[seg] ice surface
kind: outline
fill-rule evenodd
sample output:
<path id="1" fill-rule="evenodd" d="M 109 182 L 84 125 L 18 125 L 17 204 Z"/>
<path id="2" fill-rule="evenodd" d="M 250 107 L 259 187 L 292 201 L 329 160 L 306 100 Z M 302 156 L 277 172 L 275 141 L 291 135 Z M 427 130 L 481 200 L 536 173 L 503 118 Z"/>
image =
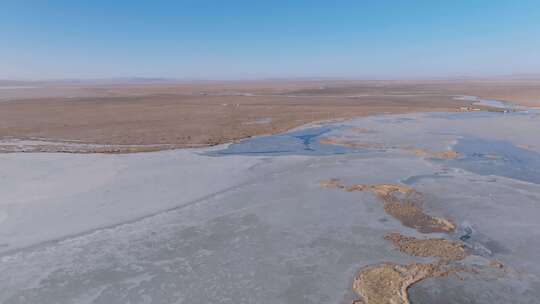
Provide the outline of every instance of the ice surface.
<path id="1" fill-rule="evenodd" d="M 248 140 L 224 147 L 123 155 L 27 154 L 0 154 L 0 303 L 351 303 L 351 279 L 361 267 L 386 261 L 404 263 L 422 260 L 397 252 L 383 237 L 385 233 L 397 231 L 411 236 L 423 237 L 385 213 L 380 202 L 368 192 L 349 192 L 319 187 L 320 180 L 339 178 L 346 184 L 405 183 L 426 195 L 425 211 L 452 220 L 459 228 L 450 237 L 457 240 L 467 233 L 465 243 L 474 250 L 466 265 L 481 265 L 492 259 L 500 260 L 508 270 L 469 275 L 463 282 L 455 277 L 425 280 L 411 288 L 411 300 L 416 303 L 535 303 L 540 296 L 540 268 L 537 254 L 540 250 L 540 186 L 538 182 L 540 143 L 540 117 L 533 113 L 435 113 L 367 117 Z M 458 159 L 444 160 L 414 154 L 414 148 L 434 152 L 454 149 L 462 154 Z M 319 139 L 329 137 L 370 144 L 363 149 L 320 144 Z"/>

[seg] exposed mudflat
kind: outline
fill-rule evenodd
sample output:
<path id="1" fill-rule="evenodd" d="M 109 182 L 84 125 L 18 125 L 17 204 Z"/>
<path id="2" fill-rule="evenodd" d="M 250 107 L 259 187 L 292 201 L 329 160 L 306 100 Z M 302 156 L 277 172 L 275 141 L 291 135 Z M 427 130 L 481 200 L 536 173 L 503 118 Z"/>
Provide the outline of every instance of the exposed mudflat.
<path id="1" fill-rule="evenodd" d="M 532 112 L 494 113 L 482 112 L 379 115 L 338 122 L 311 125 L 278 134 L 254 138 L 217 147 L 127 154 L 0 153 L 0 303 L 309 303 L 469 303 L 536 303 L 540 297 L 540 220 L 539 139 L 540 115 Z"/>

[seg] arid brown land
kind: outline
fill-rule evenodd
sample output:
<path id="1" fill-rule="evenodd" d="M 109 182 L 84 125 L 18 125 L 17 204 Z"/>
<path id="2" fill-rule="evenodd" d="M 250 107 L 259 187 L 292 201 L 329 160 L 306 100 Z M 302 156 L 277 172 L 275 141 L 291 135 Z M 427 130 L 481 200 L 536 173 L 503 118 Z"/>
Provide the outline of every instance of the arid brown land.
<path id="1" fill-rule="evenodd" d="M 0 98 L 0 138 L 38 138 L 53 141 L 76 140 L 84 143 L 118 145 L 169 145 L 166 147 L 187 147 L 218 144 L 252 136 L 283 131 L 312 121 L 329 120 L 376 114 L 433 111 L 458 111 L 460 107 L 470 105 L 470 101 L 453 99 L 458 95 L 469 95 L 521 102 L 528 105 L 540 105 L 540 81 L 533 80 L 449 81 L 298 81 L 192 82 L 183 82 L 159 80 L 151 81 L 126 81 L 113 82 L 0 82 Z"/>

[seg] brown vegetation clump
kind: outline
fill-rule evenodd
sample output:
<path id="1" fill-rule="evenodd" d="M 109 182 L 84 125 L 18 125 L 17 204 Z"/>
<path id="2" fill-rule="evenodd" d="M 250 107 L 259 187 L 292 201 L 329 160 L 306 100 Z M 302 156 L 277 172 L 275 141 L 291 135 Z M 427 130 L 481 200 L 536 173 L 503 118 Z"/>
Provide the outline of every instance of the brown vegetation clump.
<path id="1" fill-rule="evenodd" d="M 371 190 L 383 203 L 385 212 L 398 220 L 405 226 L 416 229 L 420 232 L 424 233 L 441 232 L 448 233 L 455 230 L 455 225 L 448 220 L 432 216 L 425 213 L 422 209 L 422 194 L 413 189 L 405 186 L 392 184 L 382 184 L 370 185 L 358 184 L 350 186 L 344 186 L 336 179 L 326 180 L 321 182 L 321 186 L 328 188 L 333 188 L 342 189 L 348 192 Z"/>
<path id="2" fill-rule="evenodd" d="M 501 269 L 504 268 L 504 265 L 500 262 L 496 260 L 492 260 L 489 262 L 489 266 L 493 268 Z"/>
<path id="3" fill-rule="evenodd" d="M 407 195 L 414 194 L 416 191 L 413 189 L 405 186 L 393 184 L 379 184 L 375 185 L 367 186 L 377 195 L 383 196 L 387 195 L 391 195 L 393 193 L 399 193 Z"/>
<path id="4" fill-rule="evenodd" d="M 454 159 L 459 157 L 460 155 L 459 153 L 452 150 L 449 151 L 437 152 L 436 152 L 431 155 L 435 158 L 444 159 Z"/>
<path id="5" fill-rule="evenodd" d="M 411 149 L 405 149 L 412 151 L 416 156 L 421 157 L 431 158 L 442 159 L 454 159 L 459 157 L 461 155 L 457 152 L 452 150 L 447 151 L 435 152 L 431 152 L 427 150 L 423 149 L 409 148 Z"/>
<path id="6" fill-rule="evenodd" d="M 385 240 L 391 241 L 395 247 L 399 249 L 402 252 L 412 256 L 425 257 L 433 257 L 443 261 L 456 261 L 464 259 L 469 254 L 463 245 L 459 243 L 441 238 L 419 239 L 402 235 L 398 233 L 389 233 L 384 236 Z"/>
<path id="7" fill-rule="evenodd" d="M 320 186 L 324 188 L 341 188 L 345 187 L 341 185 L 339 179 L 330 179 L 328 180 L 324 180 L 320 182 Z"/>
<path id="8" fill-rule="evenodd" d="M 445 264 L 430 264 L 412 263 L 405 266 L 393 263 L 384 263 L 367 267 L 361 270 L 354 279 L 353 284 L 353 290 L 363 299 L 352 302 L 358 304 L 410 304 L 407 291 L 410 286 L 428 277 L 443 277 L 456 272 L 465 271 L 463 268 L 451 267 Z"/>
<path id="9" fill-rule="evenodd" d="M 320 138 L 319 142 L 320 144 L 329 145 L 333 145 L 342 146 L 355 149 L 395 149 L 400 147 L 394 147 L 386 146 L 382 144 L 378 143 L 366 143 L 350 140 L 342 139 L 331 137 Z M 432 152 L 425 149 L 413 148 L 400 148 L 406 151 L 409 151 L 415 154 L 416 156 L 425 158 L 446 159 L 454 159 L 459 157 L 461 155 L 457 152 L 452 150 L 446 151 Z"/>
<path id="10" fill-rule="evenodd" d="M 515 146 L 521 149 L 532 151 L 534 151 L 534 149 L 531 145 L 523 144 L 518 144 Z"/>
<path id="11" fill-rule="evenodd" d="M 455 230 L 455 225 L 446 219 L 436 217 L 426 214 L 422 209 L 421 194 L 415 191 L 408 193 L 401 198 L 396 195 L 394 190 L 388 194 L 381 194 L 376 192 L 378 197 L 384 202 L 384 209 L 387 213 L 400 221 L 404 226 L 413 228 L 422 233 L 426 233 L 441 232 L 448 233 Z"/>

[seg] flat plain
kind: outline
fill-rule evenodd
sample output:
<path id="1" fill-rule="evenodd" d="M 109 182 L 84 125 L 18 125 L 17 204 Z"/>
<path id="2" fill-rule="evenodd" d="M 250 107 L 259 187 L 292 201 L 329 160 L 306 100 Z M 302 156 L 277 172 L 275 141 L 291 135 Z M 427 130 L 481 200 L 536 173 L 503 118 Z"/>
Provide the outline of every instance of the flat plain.
<path id="1" fill-rule="evenodd" d="M 120 80 L 114 81 L 1 82 L 0 93 L 0 138 L 33 139 L 58 143 L 54 145 L 41 142 L 42 150 L 62 151 L 63 143 L 71 141 L 88 144 L 125 146 L 103 148 L 89 147 L 64 149 L 68 151 L 121 152 L 148 151 L 181 147 L 198 147 L 218 144 L 258 135 L 277 133 L 315 121 L 343 119 L 378 114 L 390 114 L 420 112 L 453 112 L 472 105 L 470 100 L 458 100 L 457 96 L 470 95 L 488 99 L 509 100 L 529 106 L 540 106 L 540 80 L 416 81 L 321 81 L 309 80 L 299 81 L 185 82 L 157 80 L 153 81 Z"/>
<path id="2" fill-rule="evenodd" d="M 10 83 L 0 94 L 0 181 L 0 303 L 60 303 L 321 303 L 392 303 L 536 303 L 540 295 L 540 268 L 537 259 L 540 248 L 540 151 L 537 82 L 526 80 L 394 82 L 318 81 L 220 83 L 132 82 L 126 83 Z"/>

